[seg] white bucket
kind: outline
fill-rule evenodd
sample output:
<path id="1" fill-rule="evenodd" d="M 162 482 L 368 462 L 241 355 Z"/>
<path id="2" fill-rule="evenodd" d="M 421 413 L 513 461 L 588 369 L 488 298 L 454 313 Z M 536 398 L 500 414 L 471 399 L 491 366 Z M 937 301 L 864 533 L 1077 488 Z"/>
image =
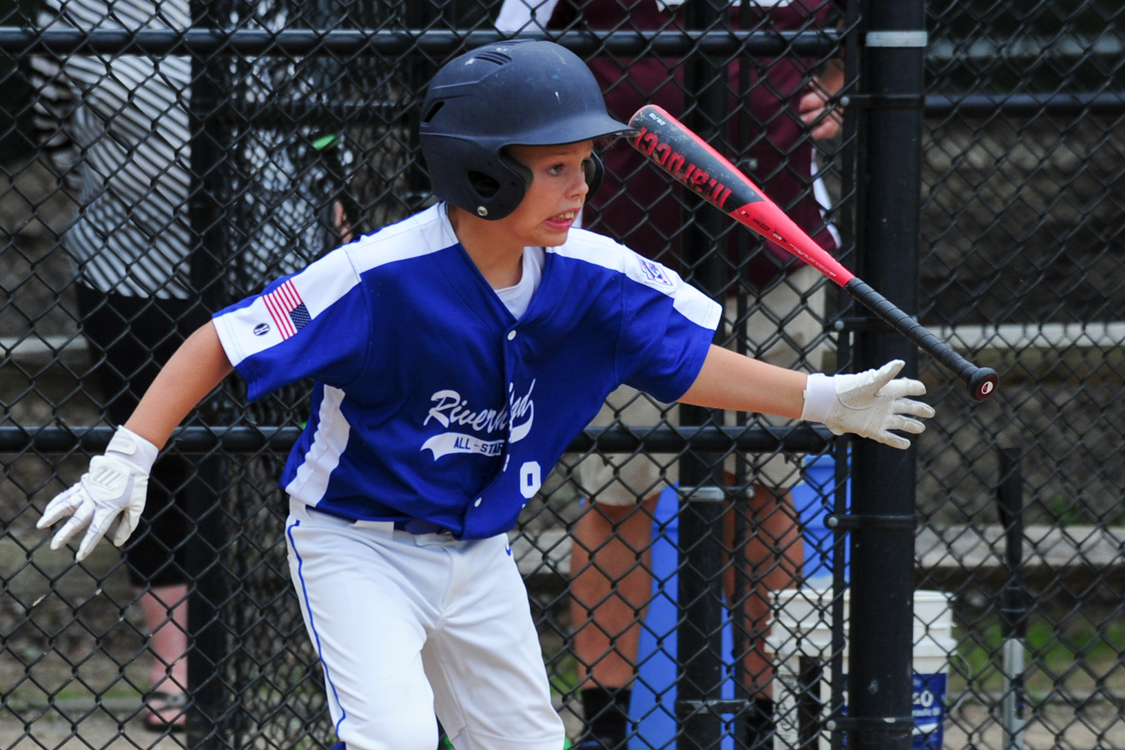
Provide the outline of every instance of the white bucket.
<path id="1" fill-rule="evenodd" d="M 810 748 L 814 739 L 818 739 L 818 750 L 830 750 L 830 737 L 824 726 L 831 701 L 831 640 L 832 590 L 803 588 L 774 592 L 774 620 L 767 642 L 774 655 L 775 671 L 774 691 L 776 732 L 774 750 L 792 750 L 799 747 Z M 913 750 L 942 750 L 948 663 L 956 645 L 952 635 L 952 611 L 948 594 L 936 591 L 916 591 L 914 595 L 913 644 Z M 845 669 L 847 664 L 848 606 L 849 595 L 844 593 L 845 644 L 842 656 Z"/>

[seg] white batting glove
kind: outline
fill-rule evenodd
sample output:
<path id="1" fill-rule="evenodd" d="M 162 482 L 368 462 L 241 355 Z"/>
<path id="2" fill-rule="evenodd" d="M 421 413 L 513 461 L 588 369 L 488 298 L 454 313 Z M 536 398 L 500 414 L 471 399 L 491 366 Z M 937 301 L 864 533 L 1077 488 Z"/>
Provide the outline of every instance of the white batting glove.
<path id="1" fill-rule="evenodd" d="M 902 397 L 923 395 L 927 391 L 920 381 L 907 378 L 894 379 L 906 363 L 901 360 L 892 360 L 877 370 L 869 370 L 861 373 L 829 376 L 818 373 L 809 375 L 804 393 L 805 400 L 801 420 L 824 423 L 835 435 L 853 433 L 902 450 L 910 448 L 910 440 L 890 431 L 897 430 L 914 434 L 922 434 L 926 425 L 911 417 L 928 418 L 935 416 L 935 410 L 927 404 Z"/>
<path id="2" fill-rule="evenodd" d="M 88 471 L 78 483 L 56 496 L 47 506 L 36 526 L 42 530 L 65 518 L 70 518 L 54 536 L 50 548 L 56 551 L 73 536 L 85 528 L 86 532 L 75 557 L 79 561 L 85 559 L 105 534 L 118 515 L 122 516 L 112 540 L 116 546 L 122 546 L 136 528 L 145 503 L 149 474 L 159 451 L 156 446 L 124 427 L 118 427 L 104 454 L 91 459 Z"/>

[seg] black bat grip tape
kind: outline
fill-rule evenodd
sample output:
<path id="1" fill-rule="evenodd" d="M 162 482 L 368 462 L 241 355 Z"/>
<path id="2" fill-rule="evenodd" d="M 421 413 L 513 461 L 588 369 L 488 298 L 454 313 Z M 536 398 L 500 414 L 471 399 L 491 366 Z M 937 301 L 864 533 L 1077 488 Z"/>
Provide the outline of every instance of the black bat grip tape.
<path id="1" fill-rule="evenodd" d="M 859 278 L 852 278 L 844 286 L 851 296 L 863 304 L 894 329 L 936 360 L 965 383 L 974 400 L 984 401 L 994 393 L 998 385 L 998 375 L 993 369 L 974 365 L 929 331 L 916 320 L 904 312 Z"/>

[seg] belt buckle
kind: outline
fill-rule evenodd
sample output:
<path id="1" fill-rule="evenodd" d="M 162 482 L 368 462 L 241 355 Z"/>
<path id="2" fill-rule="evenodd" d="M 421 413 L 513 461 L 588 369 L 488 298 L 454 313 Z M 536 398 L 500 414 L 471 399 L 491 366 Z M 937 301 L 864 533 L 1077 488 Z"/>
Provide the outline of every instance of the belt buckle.
<path id="1" fill-rule="evenodd" d="M 414 535 L 437 534 L 450 534 L 448 530 L 441 526 L 432 522 L 420 519 L 413 519 L 406 521 L 399 521 L 394 523 L 395 530 L 402 530 Z"/>

